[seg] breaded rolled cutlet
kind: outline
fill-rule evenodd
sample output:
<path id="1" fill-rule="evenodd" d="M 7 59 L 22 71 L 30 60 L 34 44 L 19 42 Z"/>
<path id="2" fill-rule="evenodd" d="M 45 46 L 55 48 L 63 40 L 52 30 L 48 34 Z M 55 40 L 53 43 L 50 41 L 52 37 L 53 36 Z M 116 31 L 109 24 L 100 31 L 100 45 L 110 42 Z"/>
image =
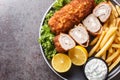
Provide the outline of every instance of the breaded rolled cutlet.
<path id="1" fill-rule="evenodd" d="M 50 19 L 48 23 L 50 27 L 52 32 L 56 34 L 60 34 L 61 32 L 65 33 L 69 31 L 70 29 L 74 27 L 74 25 L 76 25 L 80 23 L 87 15 L 91 13 L 94 7 L 94 0 L 73 0 L 68 4 L 66 5 L 58 11 L 54 13 L 54 14 Z"/>

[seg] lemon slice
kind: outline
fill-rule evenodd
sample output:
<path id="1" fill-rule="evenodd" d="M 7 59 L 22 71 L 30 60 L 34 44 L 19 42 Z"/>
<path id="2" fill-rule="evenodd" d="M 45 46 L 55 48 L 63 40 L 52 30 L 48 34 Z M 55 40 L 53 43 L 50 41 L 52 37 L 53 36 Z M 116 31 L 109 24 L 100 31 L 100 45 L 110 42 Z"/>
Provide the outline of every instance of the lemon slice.
<path id="1" fill-rule="evenodd" d="M 61 73 L 66 72 L 70 69 L 71 65 L 71 60 L 67 55 L 60 53 L 56 54 L 52 59 L 52 66 L 56 71 Z"/>
<path id="2" fill-rule="evenodd" d="M 84 47 L 80 46 L 77 46 L 69 50 L 68 54 L 71 60 L 74 65 L 80 66 L 86 63 L 88 57 L 88 53 L 86 49 Z"/>

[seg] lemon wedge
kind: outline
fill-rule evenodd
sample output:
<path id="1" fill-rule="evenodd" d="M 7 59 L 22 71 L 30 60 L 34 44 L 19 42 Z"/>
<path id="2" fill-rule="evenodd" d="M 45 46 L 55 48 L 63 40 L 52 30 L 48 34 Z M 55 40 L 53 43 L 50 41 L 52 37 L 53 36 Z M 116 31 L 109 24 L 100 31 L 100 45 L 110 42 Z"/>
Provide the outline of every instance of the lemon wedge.
<path id="1" fill-rule="evenodd" d="M 57 72 L 61 73 L 66 72 L 71 68 L 71 63 L 72 65 L 71 60 L 66 54 L 59 53 L 55 55 L 52 59 L 52 66 Z"/>
<path id="2" fill-rule="evenodd" d="M 77 66 L 81 66 L 81 65 L 85 64 L 88 58 L 88 53 L 86 49 L 84 47 L 80 46 L 75 46 L 75 47 L 69 50 L 68 54 L 73 64 Z"/>

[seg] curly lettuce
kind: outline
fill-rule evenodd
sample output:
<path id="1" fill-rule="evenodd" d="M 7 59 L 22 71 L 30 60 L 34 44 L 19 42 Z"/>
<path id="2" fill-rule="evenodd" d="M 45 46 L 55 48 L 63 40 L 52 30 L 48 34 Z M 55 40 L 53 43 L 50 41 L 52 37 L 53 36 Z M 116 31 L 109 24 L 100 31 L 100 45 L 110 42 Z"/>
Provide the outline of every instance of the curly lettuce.
<path id="1" fill-rule="evenodd" d="M 41 32 L 41 38 L 40 36 L 39 42 L 41 45 L 44 51 L 45 55 L 47 58 L 48 59 L 50 60 L 57 52 L 55 49 L 54 42 L 53 44 L 53 39 L 55 36 L 50 30 L 50 28 L 48 24 L 49 19 L 52 17 L 55 12 L 56 11 L 57 11 L 65 5 L 69 3 L 71 0 L 57 0 L 51 9 L 47 14 L 44 21 L 42 28 L 40 34 Z"/>
<path id="2" fill-rule="evenodd" d="M 53 6 L 54 9 L 57 10 L 58 10 L 71 1 L 72 0 L 57 0 L 55 4 Z"/>

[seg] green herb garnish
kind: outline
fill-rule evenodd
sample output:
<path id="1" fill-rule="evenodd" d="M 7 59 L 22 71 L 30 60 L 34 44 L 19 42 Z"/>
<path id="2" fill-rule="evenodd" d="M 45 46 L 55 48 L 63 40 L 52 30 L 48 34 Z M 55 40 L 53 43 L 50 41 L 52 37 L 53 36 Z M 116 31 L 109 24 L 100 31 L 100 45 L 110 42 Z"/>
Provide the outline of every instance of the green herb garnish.
<path id="1" fill-rule="evenodd" d="M 55 4 L 53 6 L 54 9 L 57 10 L 58 10 L 71 1 L 72 0 L 57 0 Z"/>
<path id="2" fill-rule="evenodd" d="M 101 2 L 107 1 L 105 0 L 95 0 L 95 3 L 98 4 Z"/>
<path id="3" fill-rule="evenodd" d="M 57 52 L 55 49 L 55 47 L 53 43 L 53 39 L 55 35 L 50 31 L 50 28 L 48 24 L 49 19 L 52 17 L 55 12 L 56 11 L 57 11 L 61 8 L 66 4 L 70 2 L 72 0 L 57 0 L 56 2 L 51 9 L 47 14 L 44 21 L 41 31 L 41 36 L 39 40 L 39 44 L 40 42 L 44 51 L 45 55 L 47 58 L 48 59 L 50 60 Z"/>

